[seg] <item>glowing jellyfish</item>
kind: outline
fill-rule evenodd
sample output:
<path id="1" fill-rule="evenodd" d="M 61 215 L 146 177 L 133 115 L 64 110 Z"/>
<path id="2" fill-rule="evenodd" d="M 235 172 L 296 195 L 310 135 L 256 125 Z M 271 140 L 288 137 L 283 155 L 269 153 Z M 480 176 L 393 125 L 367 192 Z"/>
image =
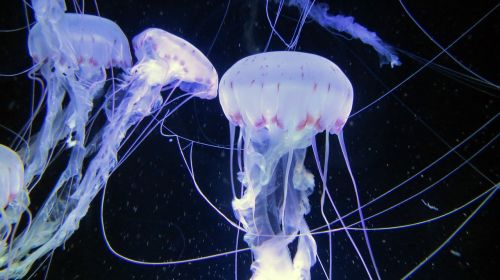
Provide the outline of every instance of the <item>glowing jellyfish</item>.
<path id="1" fill-rule="evenodd" d="M 297 52 L 270 52 L 247 57 L 239 61 L 228 70 L 221 79 L 220 94 L 219 99 L 226 116 L 232 124 L 240 127 L 244 140 L 243 164 L 244 168 L 240 177 L 244 190 L 242 197 L 235 197 L 232 204 L 236 216 L 246 230 L 245 239 L 253 252 L 252 279 L 310 279 L 310 267 L 316 263 L 317 248 L 304 217 L 310 210 L 308 196 L 314 191 L 314 176 L 303 166 L 307 147 L 313 145 L 316 133 L 326 131 L 338 135 L 341 142 L 341 131 L 350 113 L 353 100 L 353 89 L 347 77 L 333 62 L 316 55 Z M 295 255 L 291 256 L 289 245 L 298 237 L 298 243 Z"/>
<path id="2" fill-rule="evenodd" d="M 177 100 L 182 101 L 160 118 L 165 119 L 184 103 L 193 97 L 209 99 L 217 95 L 218 76 L 215 69 L 202 53 L 186 41 L 160 29 L 148 29 L 134 38 L 134 49 L 138 61 L 130 70 L 131 61 L 128 40 L 116 24 L 104 18 L 89 15 L 64 13 L 64 2 L 51 2 L 35 1 L 34 5 L 38 21 L 30 31 L 28 43 L 31 55 L 35 64 L 35 71 L 40 70 L 46 84 L 44 94 L 46 98 L 46 115 L 40 130 L 22 153 L 26 170 L 24 182 L 33 189 L 37 183 L 33 178 L 43 176 L 56 147 L 65 139 L 64 148 L 70 151 L 67 164 L 49 195 L 33 219 L 20 234 L 6 229 L 3 239 L 9 238 L 9 244 L 3 247 L 0 263 L 0 278 L 20 278 L 26 274 L 33 263 L 64 243 L 78 227 L 80 221 L 85 215 L 92 200 L 105 184 L 119 162 L 124 160 L 143 138 L 136 140 L 122 158 L 118 159 L 118 152 L 127 139 L 129 129 L 148 116 L 158 117 L 164 107 Z M 112 83 L 104 99 L 104 104 L 101 108 L 93 107 L 106 82 L 106 69 L 115 66 L 121 67 L 125 71 L 119 84 Z M 89 118 L 92 112 L 100 113 L 102 107 L 106 111 L 107 121 L 102 129 L 90 131 L 95 117 Z M 12 222 L 7 219 L 9 215 L 2 215 L 2 226 L 7 227 L 19 223 L 19 218 Z M 8 188 L 11 195 L 23 188 L 18 184 Z M 171 98 L 177 88 L 187 92 L 179 97 Z M 169 88 L 169 94 L 164 99 L 160 92 Z M 18 170 L 13 160 L 10 169 Z M 62 102 L 66 97 L 69 101 L 67 105 Z M 161 119 L 154 119 L 154 123 L 160 123 Z M 152 130 L 140 134 L 147 136 Z"/>
<path id="3" fill-rule="evenodd" d="M 28 43 L 29 51 L 35 65 L 32 76 L 39 71 L 45 82 L 44 90 L 46 113 L 43 125 L 35 138 L 31 141 L 29 149 L 21 152 L 26 167 L 25 182 L 31 184 L 34 177 L 42 174 L 47 165 L 51 152 L 60 140 L 66 140 L 67 146 L 72 149 L 71 163 L 66 172 L 64 180 L 70 180 L 74 177 L 78 178 L 81 171 L 81 165 L 85 156 L 86 128 L 93 106 L 94 100 L 103 89 L 106 79 L 106 70 L 112 67 L 129 68 L 132 62 L 127 38 L 115 23 L 105 18 L 85 14 L 65 13 L 64 1 L 50 1 L 38 0 L 33 2 L 37 22 L 29 32 Z M 62 105 L 65 97 L 71 100 L 67 106 Z"/>

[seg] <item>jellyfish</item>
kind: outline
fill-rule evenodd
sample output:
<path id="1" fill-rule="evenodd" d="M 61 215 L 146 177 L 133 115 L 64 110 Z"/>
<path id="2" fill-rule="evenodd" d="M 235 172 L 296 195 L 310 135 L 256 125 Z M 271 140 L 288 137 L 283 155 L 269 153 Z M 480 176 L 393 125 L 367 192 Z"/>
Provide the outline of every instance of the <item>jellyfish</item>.
<path id="1" fill-rule="evenodd" d="M 79 177 L 81 163 L 85 156 L 86 126 L 95 100 L 103 89 L 106 79 L 106 69 L 113 67 L 124 69 L 131 65 L 131 57 L 127 38 L 118 26 L 110 20 L 92 15 L 72 13 L 65 13 L 65 5 L 63 0 L 54 1 L 36 0 L 33 5 L 37 21 L 29 33 L 28 42 L 29 53 L 33 60 L 35 66 L 30 75 L 41 74 L 45 82 L 43 86 L 46 110 L 44 122 L 38 134 L 31 141 L 29 150 L 21 151 L 23 161 L 26 165 L 25 182 L 31 184 L 34 178 L 41 175 L 46 167 L 52 152 L 59 141 L 65 140 L 67 147 L 72 149 L 71 163 L 66 172 L 66 178 Z M 70 98 L 70 102 L 66 107 L 63 103 L 65 97 Z"/>
<path id="2" fill-rule="evenodd" d="M 225 115 L 232 124 L 241 128 L 243 139 L 243 170 L 239 177 L 243 186 L 243 194 L 234 198 L 232 204 L 236 217 L 246 230 L 245 240 L 251 249 L 253 257 L 252 270 L 253 274 L 252 279 L 310 279 L 310 269 L 316 262 L 317 248 L 304 216 L 310 212 L 309 196 L 314 190 L 315 181 L 313 175 L 303 166 L 307 148 L 312 145 L 316 134 L 325 131 L 339 136 L 342 142 L 341 132 L 351 110 L 353 101 L 353 89 L 351 83 L 337 65 L 322 57 L 308 53 L 296 52 L 269 52 L 246 57 L 234 64 L 221 78 L 219 99 Z M 291 256 L 289 246 L 298 237 L 298 243 L 295 255 Z"/>

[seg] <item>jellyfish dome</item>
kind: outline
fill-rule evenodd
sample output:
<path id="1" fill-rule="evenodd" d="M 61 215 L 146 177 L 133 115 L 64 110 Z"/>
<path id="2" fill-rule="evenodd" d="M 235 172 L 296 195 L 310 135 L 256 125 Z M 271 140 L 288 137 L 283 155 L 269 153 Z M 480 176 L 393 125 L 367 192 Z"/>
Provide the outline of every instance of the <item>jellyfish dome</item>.
<path id="1" fill-rule="evenodd" d="M 195 47 L 184 39 L 157 28 L 149 28 L 134 38 L 133 43 L 137 59 L 142 62 L 136 66 L 134 71 L 141 77 L 145 71 L 147 74 L 147 79 L 150 84 L 158 83 L 169 84 L 179 82 L 179 86 L 182 90 L 193 93 L 198 97 L 206 99 L 212 99 L 216 97 L 218 84 L 218 76 L 216 71 L 211 62 Z"/>
<path id="2" fill-rule="evenodd" d="M 313 54 L 283 51 L 265 53 L 247 57 L 239 61 L 227 71 L 221 80 L 220 101 L 226 117 L 234 124 L 243 127 L 265 128 L 271 131 L 278 129 L 284 132 L 290 137 L 309 131 L 314 134 L 326 130 L 336 134 L 343 126 L 351 110 L 353 98 L 353 91 L 351 83 L 339 67 L 332 62 L 324 58 Z"/>
<path id="3" fill-rule="evenodd" d="M 244 170 L 239 178 L 244 186 L 244 194 L 239 198 L 235 197 L 232 204 L 236 216 L 246 230 L 245 239 L 252 251 L 254 260 L 252 265 L 253 279 L 310 279 L 310 268 L 316 262 L 316 244 L 303 217 L 310 211 L 308 197 L 314 189 L 314 177 L 304 166 L 306 147 L 310 146 L 315 135 L 325 130 L 335 134 L 340 132 L 351 110 L 353 99 L 353 91 L 352 86 L 345 74 L 332 62 L 322 57 L 306 53 L 282 51 L 258 54 L 241 59 L 225 73 L 221 80 L 219 98 L 225 115 L 233 125 L 239 126 L 243 133 L 244 145 Z M 298 247 L 292 261 L 289 245 L 298 237 Z"/>

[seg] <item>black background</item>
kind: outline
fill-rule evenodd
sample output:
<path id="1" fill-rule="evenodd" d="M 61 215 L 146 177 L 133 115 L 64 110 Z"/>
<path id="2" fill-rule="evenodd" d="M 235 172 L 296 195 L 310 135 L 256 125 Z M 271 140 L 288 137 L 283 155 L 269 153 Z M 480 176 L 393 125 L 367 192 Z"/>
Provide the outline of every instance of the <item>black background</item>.
<path id="1" fill-rule="evenodd" d="M 433 65 L 405 82 L 390 95 L 350 119 L 344 130 L 351 165 L 357 178 L 362 203 L 378 196 L 434 161 L 499 112 L 498 91 L 472 82 L 454 79 Z M 188 259 L 233 250 L 237 232 L 212 210 L 196 191 L 181 160 L 175 141 L 161 136 L 157 129 L 110 178 L 106 192 L 104 215 L 106 231 L 113 247 L 124 255 L 141 260 L 160 261 Z M 45 263 L 31 279 L 104 279 L 234 279 L 234 255 L 176 266 L 150 267 L 129 264 L 113 256 L 105 246 L 100 232 L 99 202 L 96 198 L 79 229 L 66 243 L 64 249 L 56 249 L 49 269 Z M 228 1 L 98 1 L 101 15 L 117 22 L 129 39 L 148 27 L 158 27 L 185 38 L 207 55 L 227 7 Z M 370 47 L 328 32 L 312 21 L 304 26 L 297 50 L 319 54 L 335 62 L 351 80 L 355 90 L 354 113 L 401 82 L 419 68 L 422 64 L 401 53 L 402 67 L 379 67 L 378 56 Z M 414 279 L 494 279 L 499 273 L 499 199 L 495 195 L 450 243 L 414 275 Z M 451 211 L 492 187 L 499 179 L 497 141 L 466 165 L 422 195 L 368 222 L 369 227 L 402 225 L 427 219 Z M 382 279 L 400 279 L 444 241 L 478 204 L 474 204 L 441 220 L 406 229 L 374 231 L 370 236 Z M 407 16 L 397 1 L 331 1 L 331 12 L 354 16 L 357 22 L 376 32 L 386 42 L 404 51 L 430 60 L 440 51 Z M 262 51 L 271 30 L 265 16 L 265 0 L 233 1 L 209 56 L 221 76 L 233 63 L 245 56 Z M 418 21 L 440 44 L 447 46 L 495 6 L 495 1 L 469 1 L 468 5 L 453 1 L 429 1 L 425 3 L 407 3 L 408 7 Z M 167 121 L 166 125 L 181 136 L 216 145 L 228 145 L 228 125 L 217 100 L 208 101 L 192 100 Z M 498 32 L 498 10 L 494 12 L 449 50 L 466 66 L 493 82 L 499 81 Z M 194 145 L 194 160 L 198 182 L 211 201 L 232 219 L 228 150 Z M 32 84 L 25 74 L 9 78 L 0 78 L 0 124 L 18 132 L 29 116 Z M 376 213 L 427 187 L 464 161 L 454 154 L 440 161 L 427 172 L 365 210 L 365 216 Z M 26 44 L 26 30 L 0 33 L 0 73 L 17 73 L 31 66 Z M 354 210 L 356 202 L 336 138 L 331 137 L 330 188 L 341 213 Z M 366 279 L 362 266 L 344 233 L 334 234 L 333 255 L 334 279 Z M 12 29 L 26 25 L 22 1 L 3 1 L 0 7 L 0 29 Z M 466 159 L 499 133 L 497 120 L 456 151 Z M 57 162 L 31 195 L 34 209 L 39 205 L 60 169 Z M 289 39 L 299 17 L 296 8 L 284 8 L 278 29 Z M 318 190 L 311 197 L 312 212 L 307 218 L 311 228 L 322 225 Z M 238 277 L 249 280 L 251 258 L 249 252 L 238 255 Z M 326 264 L 328 257 L 327 236 L 318 235 L 318 255 Z M 450 58 L 443 56 L 436 63 L 464 73 Z M 0 144 L 10 144 L 14 138 L 6 129 L 0 129 Z M 326 279 L 317 263 L 312 269 L 312 279 Z M 269 50 L 281 50 L 285 47 L 274 39 Z M 96 13 L 92 1 L 86 1 L 86 13 Z M 439 208 L 439 213 L 428 209 L 421 199 Z M 312 155 L 305 163 L 314 171 Z M 354 233 L 357 243 L 363 244 L 360 233 Z M 278 5 L 270 4 L 270 11 L 274 14 Z M 329 207 L 326 214 L 335 217 Z M 324 135 L 317 138 L 323 144 Z"/>

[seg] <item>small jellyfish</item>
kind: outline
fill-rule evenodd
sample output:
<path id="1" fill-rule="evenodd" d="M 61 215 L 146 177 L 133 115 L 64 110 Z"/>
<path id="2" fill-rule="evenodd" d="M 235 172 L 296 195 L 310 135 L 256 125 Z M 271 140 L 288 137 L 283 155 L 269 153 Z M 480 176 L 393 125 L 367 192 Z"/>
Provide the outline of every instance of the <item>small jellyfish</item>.
<path id="1" fill-rule="evenodd" d="M 8 238 L 9 238 L 12 231 L 12 226 L 15 226 L 22 214 L 26 212 L 29 214 L 28 208 L 29 204 L 29 196 L 24 184 L 24 167 L 22 161 L 16 152 L 9 148 L 0 144 L 0 211 L 1 215 L 0 222 L 0 233 L 1 237 L 0 252 L 4 252 L 6 250 Z"/>

